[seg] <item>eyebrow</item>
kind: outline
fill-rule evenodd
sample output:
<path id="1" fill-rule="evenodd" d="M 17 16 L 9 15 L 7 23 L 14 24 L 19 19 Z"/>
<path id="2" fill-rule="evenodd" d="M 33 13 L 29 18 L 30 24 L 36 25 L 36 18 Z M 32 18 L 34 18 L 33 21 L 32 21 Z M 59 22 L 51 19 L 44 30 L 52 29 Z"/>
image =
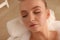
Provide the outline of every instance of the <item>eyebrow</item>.
<path id="1" fill-rule="evenodd" d="M 21 13 L 24 12 L 26 12 L 26 10 L 22 10 Z"/>
<path id="2" fill-rule="evenodd" d="M 31 9 L 40 8 L 42 8 L 40 6 L 36 6 Z"/>
<path id="3" fill-rule="evenodd" d="M 31 10 L 37 8 L 42 8 L 40 6 L 36 6 L 31 9 Z M 26 12 L 26 10 L 22 10 L 21 12 Z"/>

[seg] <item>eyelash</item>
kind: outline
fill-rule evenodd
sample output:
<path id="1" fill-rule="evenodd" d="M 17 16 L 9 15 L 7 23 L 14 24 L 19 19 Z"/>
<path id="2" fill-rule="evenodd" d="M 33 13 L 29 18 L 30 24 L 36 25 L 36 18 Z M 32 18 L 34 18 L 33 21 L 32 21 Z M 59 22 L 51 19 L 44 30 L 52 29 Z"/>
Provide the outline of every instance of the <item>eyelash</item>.
<path id="1" fill-rule="evenodd" d="M 24 15 L 23 18 L 27 17 L 29 15 Z"/>
<path id="2" fill-rule="evenodd" d="M 34 14 L 37 14 L 42 12 L 34 12 Z"/>

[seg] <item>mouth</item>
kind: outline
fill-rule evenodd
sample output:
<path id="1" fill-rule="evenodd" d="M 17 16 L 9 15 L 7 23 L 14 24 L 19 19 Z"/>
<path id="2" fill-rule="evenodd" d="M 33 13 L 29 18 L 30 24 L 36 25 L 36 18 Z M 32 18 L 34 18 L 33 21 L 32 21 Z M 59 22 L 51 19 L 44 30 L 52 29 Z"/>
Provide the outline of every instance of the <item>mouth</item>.
<path id="1" fill-rule="evenodd" d="M 31 27 L 36 27 L 37 24 L 33 24 L 31 25 L 29 26 Z"/>

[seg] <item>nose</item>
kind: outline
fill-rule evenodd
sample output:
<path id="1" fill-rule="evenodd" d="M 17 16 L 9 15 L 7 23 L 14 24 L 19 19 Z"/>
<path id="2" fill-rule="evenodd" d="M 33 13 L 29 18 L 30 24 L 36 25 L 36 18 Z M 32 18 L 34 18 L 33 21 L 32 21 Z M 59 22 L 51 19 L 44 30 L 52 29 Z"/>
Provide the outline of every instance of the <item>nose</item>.
<path id="1" fill-rule="evenodd" d="M 36 21 L 35 20 L 35 16 L 32 12 L 31 14 L 30 12 L 29 17 L 30 22 Z"/>

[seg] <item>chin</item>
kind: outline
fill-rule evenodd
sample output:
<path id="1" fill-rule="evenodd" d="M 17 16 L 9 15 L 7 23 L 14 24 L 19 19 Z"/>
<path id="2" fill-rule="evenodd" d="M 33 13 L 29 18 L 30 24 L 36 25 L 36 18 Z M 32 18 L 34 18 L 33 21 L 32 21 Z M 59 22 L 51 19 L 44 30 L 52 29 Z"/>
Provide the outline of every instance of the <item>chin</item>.
<path id="1" fill-rule="evenodd" d="M 33 32 L 40 32 L 40 29 L 32 29 L 34 30 L 30 30 Z"/>
<path id="2" fill-rule="evenodd" d="M 31 27 L 29 28 L 31 32 L 39 32 L 43 29 L 42 28 L 41 26 L 34 26 L 36 27 Z"/>

